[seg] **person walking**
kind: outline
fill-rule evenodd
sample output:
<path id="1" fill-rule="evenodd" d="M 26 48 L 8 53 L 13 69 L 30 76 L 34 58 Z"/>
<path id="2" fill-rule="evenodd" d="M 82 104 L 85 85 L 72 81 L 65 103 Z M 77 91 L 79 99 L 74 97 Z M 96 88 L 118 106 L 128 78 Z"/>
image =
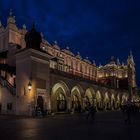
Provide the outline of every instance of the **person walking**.
<path id="1" fill-rule="evenodd" d="M 95 114 L 96 110 L 95 107 L 91 106 L 89 106 L 88 110 L 87 119 L 89 119 L 90 118 L 93 122 L 95 119 Z"/>

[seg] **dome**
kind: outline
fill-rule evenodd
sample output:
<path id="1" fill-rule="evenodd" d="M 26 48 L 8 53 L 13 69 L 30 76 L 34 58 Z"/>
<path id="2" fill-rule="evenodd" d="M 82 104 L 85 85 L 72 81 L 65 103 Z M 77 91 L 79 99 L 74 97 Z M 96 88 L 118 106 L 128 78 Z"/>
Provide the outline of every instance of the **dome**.
<path id="1" fill-rule="evenodd" d="M 42 38 L 39 32 L 36 31 L 35 26 L 34 24 L 31 29 L 30 28 L 30 32 L 29 30 L 25 35 L 25 40 L 27 49 L 28 48 L 32 48 L 38 50 L 40 50 L 40 45 L 42 41 Z"/>

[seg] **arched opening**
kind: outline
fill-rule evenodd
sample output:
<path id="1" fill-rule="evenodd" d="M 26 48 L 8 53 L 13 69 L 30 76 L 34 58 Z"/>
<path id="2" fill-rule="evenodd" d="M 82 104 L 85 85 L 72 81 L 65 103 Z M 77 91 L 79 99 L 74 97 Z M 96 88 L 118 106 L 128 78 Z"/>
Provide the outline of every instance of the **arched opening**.
<path id="1" fill-rule="evenodd" d="M 73 88 L 71 92 L 71 97 L 72 105 L 71 103 L 72 110 L 73 108 L 75 112 L 76 111 L 80 112 L 81 110 L 81 97 L 79 88 L 77 86 Z"/>
<path id="2" fill-rule="evenodd" d="M 92 105 L 92 101 L 91 103 L 89 96 L 85 96 L 85 107 L 91 106 Z"/>
<path id="3" fill-rule="evenodd" d="M 106 92 L 104 98 L 104 106 L 105 110 L 110 110 L 110 100 L 108 94 L 108 92 Z"/>
<path id="4" fill-rule="evenodd" d="M 42 96 L 38 96 L 37 99 L 37 107 L 40 108 L 41 112 L 43 112 L 44 108 L 44 101 Z"/>
<path id="5" fill-rule="evenodd" d="M 122 104 L 126 104 L 127 102 L 128 98 L 124 93 L 122 96 Z"/>
<path id="6" fill-rule="evenodd" d="M 93 105 L 93 94 L 90 88 L 88 88 L 85 93 L 85 108 L 89 107 L 89 106 Z"/>
<path id="7" fill-rule="evenodd" d="M 66 101 L 65 97 L 63 93 L 59 92 L 57 95 L 57 110 L 58 112 L 62 111 L 66 111 L 66 106 L 67 108 Z"/>
<path id="8" fill-rule="evenodd" d="M 100 91 L 97 91 L 96 96 L 96 106 L 98 110 L 102 110 L 102 99 Z"/>
<path id="9" fill-rule="evenodd" d="M 67 110 L 67 94 L 68 90 L 67 86 L 63 83 L 58 83 L 54 85 L 52 89 L 51 102 L 52 111 L 57 112 L 62 112 L 63 110 L 63 112 Z"/>

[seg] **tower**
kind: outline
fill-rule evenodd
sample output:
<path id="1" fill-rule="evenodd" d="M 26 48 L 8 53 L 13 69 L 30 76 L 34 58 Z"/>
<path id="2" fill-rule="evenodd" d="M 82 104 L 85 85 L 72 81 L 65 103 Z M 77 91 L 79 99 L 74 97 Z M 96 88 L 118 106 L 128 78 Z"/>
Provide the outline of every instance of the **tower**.
<path id="1" fill-rule="evenodd" d="M 131 99 L 134 92 L 134 88 L 136 87 L 136 75 L 135 68 L 135 64 L 132 53 L 130 50 L 130 55 L 128 56 L 127 63 L 128 73 L 127 71 L 128 77 L 128 87 L 130 95 L 130 99 Z"/>
<path id="2" fill-rule="evenodd" d="M 42 50 L 41 51 L 40 47 L 42 40 L 40 33 L 36 30 L 34 24 L 33 26 L 25 35 L 26 49 L 22 49 L 22 51 L 18 51 L 16 54 L 16 91 L 18 98 L 16 98 L 17 107 L 16 108 L 16 113 L 19 114 L 31 115 L 32 109 L 36 107 L 34 106 L 39 106 L 42 110 L 47 108 L 48 110 L 49 106 L 50 100 L 49 94 L 50 92 L 50 78 L 49 72 L 50 74 L 49 64 L 49 60 L 53 57 L 48 54 Z"/>

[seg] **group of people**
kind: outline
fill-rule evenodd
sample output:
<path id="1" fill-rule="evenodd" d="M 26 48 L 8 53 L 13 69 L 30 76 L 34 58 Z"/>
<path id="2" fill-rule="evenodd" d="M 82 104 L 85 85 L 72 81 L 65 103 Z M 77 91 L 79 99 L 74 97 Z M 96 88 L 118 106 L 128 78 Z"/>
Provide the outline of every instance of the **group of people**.
<path id="1" fill-rule="evenodd" d="M 121 111 L 122 110 L 124 117 L 124 122 L 127 124 L 131 124 L 134 120 L 137 115 L 137 113 L 140 113 L 140 104 L 136 103 L 129 102 L 127 103 L 126 103 L 120 106 Z M 91 120 L 95 120 L 95 117 L 96 109 L 93 105 L 89 105 L 86 110 L 88 111 L 86 118 L 89 119 L 90 117 Z"/>
<path id="2" fill-rule="evenodd" d="M 92 105 L 89 104 L 87 108 L 86 107 L 87 113 L 86 119 L 90 119 L 94 121 L 95 119 L 96 108 Z"/>
<path id="3" fill-rule="evenodd" d="M 88 105 L 86 108 L 86 110 L 87 114 L 86 119 L 89 119 L 94 120 L 95 119 L 95 115 L 96 109 L 93 105 Z M 48 115 L 48 113 L 49 113 L 47 109 L 45 110 L 42 109 L 38 106 L 36 106 L 34 111 L 33 116 L 39 117 L 43 117 Z M 81 113 L 81 107 L 78 107 L 78 109 L 76 111 L 80 113 Z M 71 112 L 72 110 L 72 115 L 74 113 L 74 109 L 72 108 Z"/>
<path id="4" fill-rule="evenodd" d="M 120 107 L 123 113 L 125 119 L 124 120 L 126 124 L 131 124 L 133 120 L 132 120 L 137 113 L 140 112 L 140 106 L 138 104 L 130 102 L 128 102 L 122 105 L 120 106 L 122 107 Z"/>
<path id="5" fill-rule="evenodd" d="M 140 113 L 140 104 L 136 103 L 128 102 L 120 106 L 121 111 L 122 109 L 125 124 L 130 124 L 134 122 L 135 118 L 135 116 L 138 116 L 137 113 Z M 85 109 L 87 113 L 86 118 L 88 120 L 90 120 L 94 121 L 95 119 L 95 115 L 97 111 L 95 106 L 94 106 L 90 104 L 89 103 Z M 33 116 L 39 117 L 43 117 L 48 115 L 49 114 L 53 113 L 51 111 L 50 113 L 47 109 L 45 110 L 42 109 L 38 106 L 36 106 L 34 111 L 34 115 Z M 71 109 L 71 110 L 72 115 L 75 111 L 80 113 L 82 112 L 81 107 L 80 105 L 77 109 L 78 110 L 74 110 L 74 108 Z"/>

